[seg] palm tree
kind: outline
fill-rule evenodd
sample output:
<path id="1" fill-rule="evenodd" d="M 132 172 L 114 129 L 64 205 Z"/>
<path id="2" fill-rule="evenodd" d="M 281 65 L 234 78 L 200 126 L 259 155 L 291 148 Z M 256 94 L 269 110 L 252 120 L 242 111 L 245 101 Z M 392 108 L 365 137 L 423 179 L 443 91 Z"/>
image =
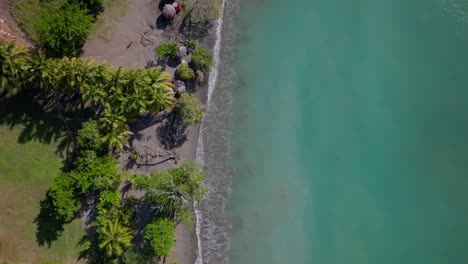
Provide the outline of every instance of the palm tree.
<path id="1" fill-rule="evenodd" d="M 127 249 L 131 246 L 131 242 L 133 238 L 131 230 L 127 227 L 121 225 L 119 221 L 112 221 L 105 226 L 99 229 L 100 241 L 99 248 L 105 251 L 106 256 L 110 258 L 117 258 L 121 256 L 125 251 Z"/>
<path id="2" fill-rule="evenodd" d="M 95 65 L 92 69 L 92 74 L 93 78 L 87 81 L 93 85 L 83 85 L 80 91 L 83 97 L 83 101 L 91 103 L 92 106 L 104 105 L 108 98 L 108 93 L 106 89 L 111 78 L 111 66 L 105 63 L 100 63 Z"/>
<path id="3" fill-rule="evenodd" d="M 172 89 L 173 85 L 171 82 L 172 77 L 169 73 L 162 71 L 162 67 L 155 67 L 147 69 L 147 74 L 150 80 L 150 84 L 148 93 L 150 94 L 150 105 L 152 110 L 158 112 L 172 107 L 175 101 L 174 97 L 174 93 Z"/>
<path id="4" fill-rule="evenodd" d="M 126 72 L 124 76 L 126 84 L 125 85 L 123 91 L 124 94 L 127 99 L 125 108 L 131 112 L 135 111 L 142 114 L 148 110 L 149 95 L 145 88 L 149 86 L 150 80 L 145 69 L 134 69 Z"/>
<path id="5" fill-rule="evenodd" d="M 0 39 L 0 89 L 6 89 L 5 91 L 11 92 L 21 84 L 25 75 L 29 68 L 30 56 L 29 58 L 30 53 L 29 49 L 25 46 L 17 45 L 13 42 L 6 42 Z"/>
<path id="6" fill-rule="evenodd" d="M 119 111 L 113 111 L 108 103 L 106 105 L 104 111 L 104 116 L 100 120 L 101 125 L 104 129 L 104 135 L 102 139 L 104 143 L 108 146 L 110 151 L 118 148 L 119 152 L 123 152 L 124 147 L 128 147 L 128 138 L 134 134 L 130 131 L 128 131 L 127 120 L 123 114 Z"/>

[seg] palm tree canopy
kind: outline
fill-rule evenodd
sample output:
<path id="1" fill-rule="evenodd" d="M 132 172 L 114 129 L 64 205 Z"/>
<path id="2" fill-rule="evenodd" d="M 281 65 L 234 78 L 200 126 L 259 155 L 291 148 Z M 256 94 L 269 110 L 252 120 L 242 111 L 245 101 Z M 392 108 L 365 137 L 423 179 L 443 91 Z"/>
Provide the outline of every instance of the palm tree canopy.
<path id="1" fill-rule="evenodd" d="M 130 229 L 122 225 L 117 221 L 113 221 L 108 223 L 108 225 L 104 227 L 99 230 L 100 238 L 101 241 L 98 248 L 105 250 L 106 256 L 111 257 L 118 257 L 122 255 L 124 251 L 130 247 L 133 237 L 132 233 Z"/>

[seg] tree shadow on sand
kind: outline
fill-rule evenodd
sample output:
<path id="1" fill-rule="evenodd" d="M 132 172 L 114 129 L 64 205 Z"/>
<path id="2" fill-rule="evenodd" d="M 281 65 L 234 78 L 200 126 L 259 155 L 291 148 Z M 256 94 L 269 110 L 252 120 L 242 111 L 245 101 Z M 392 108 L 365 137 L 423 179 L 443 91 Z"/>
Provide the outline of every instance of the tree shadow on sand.
<path id="1" fill-rule="evenodd" d="M 184 124 L 178 111 L 172 111 L 167 114 L 166 118 L 163 124 L 157 128 L 157 135 L 163 147 L 167 149 L 171 149 L 176 148 L 182 146 L 183 143 L 187 141 L 187 125 Z"/>

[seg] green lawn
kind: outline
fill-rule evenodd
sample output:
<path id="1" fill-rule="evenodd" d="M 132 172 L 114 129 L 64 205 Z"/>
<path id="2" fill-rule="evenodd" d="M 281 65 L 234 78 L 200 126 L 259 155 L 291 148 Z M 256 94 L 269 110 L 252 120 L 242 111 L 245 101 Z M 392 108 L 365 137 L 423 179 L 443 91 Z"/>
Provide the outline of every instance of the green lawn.
<path id="1" fill-rule="evenodd" d="M 77 245 L 83 234 L 83 228 L 81 220 L 77 220 L 65 226 L 63 231 L 57 240 L 51 242 L 50 249 L 47 244 L 42 246 L 38 245 L 36 234 L 37 226 L 35 220 L 40 210 L 40 201 L 44 199 L 48 187 L 58 172 L 61 165 L 61 159 L 54 154 L 57 147 L 54 143 L 47 145 L 34 141 L 18 143 L 18 139 L 24 131 L 23 125 L 17 125 L 12 129 L 5 125 L 0 125 L 0 257 L 0 261 L 10 260 L 16 263 L 46 263 L 46 261 L 54 261 L 58 263 L 76 263 L 77 256 L 80 249 Z"/>
<path id="2" fill-rule="evenodd" d="M 13 15 L 20 25 L 36 43 L 38 43 L 39 35 L 37 25 L 39 23 L 41 14 L 49 14 L 55 12 L 56 9 L 63 4 L 64 0 L 53 0 L 49 1 L 33 0 L 20 0 L 16 1 L 12 10 Z M 118 23 L 118 19 L 126 14 L 130 0 L 104 0 L 104 11 L 97 17 L 94 29 L 91 33 L 91 37 L 98 37 L 107 41 L 110 41 L 117 29 Z"/>
<path id="3" fill-rule="evenodd" d="M 65 1 L 61 0 L 44 1 L 36 0 L 19 0 L 15 2 L 12 11 L 13 15 L 20 25 L 36 43 L 38 43 L 39 35 L 38 31 L 37 26 L 40 20 L 40 16 L 43 14 L 50 14 L 54 12 Z"/>
<path id="4" fill-rule="evenodd" d="M 102 39 L 106 41 L 110 41 L 117 30 L 118 24 L 118 19 L 121 17 L 126 15 L 128 7 L 129 0 L 104 0 L 104 10 L 97 18 L 94 29 L 91 33 L 91 37 L 97 37 Z"/>

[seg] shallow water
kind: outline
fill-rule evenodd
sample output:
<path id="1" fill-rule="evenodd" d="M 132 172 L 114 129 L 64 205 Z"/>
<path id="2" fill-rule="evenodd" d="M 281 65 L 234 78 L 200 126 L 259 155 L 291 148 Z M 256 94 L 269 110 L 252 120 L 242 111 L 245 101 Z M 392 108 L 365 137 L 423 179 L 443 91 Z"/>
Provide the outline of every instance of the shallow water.
<path id="1" fill-rule="evenodd" d="M 230 263 L 234 264 L 263 263 L 373 264 L 377 263 L 440 264 L 468 262 L 468 99 L 468 2 L 460 0 L 383 0 L 379 1 L 311 0 L 280 1 L 274 0 L 236 2 L 228 0 L 219 78 L 206 124 L 204 146 L 209 194 L 202 210 L 202 253 L 205 264 Z"/>

